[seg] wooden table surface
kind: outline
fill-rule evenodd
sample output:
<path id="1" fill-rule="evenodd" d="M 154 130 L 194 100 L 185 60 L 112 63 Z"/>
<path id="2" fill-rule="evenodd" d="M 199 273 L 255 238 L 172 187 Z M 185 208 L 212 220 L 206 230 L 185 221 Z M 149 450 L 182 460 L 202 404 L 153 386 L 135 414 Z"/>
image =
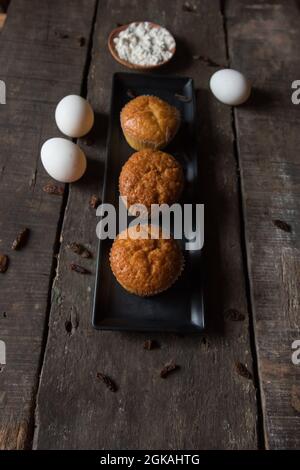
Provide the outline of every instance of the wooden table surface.
<path id="1" fill-rule="evenodd" d="M 0 339 L 6 343 L 7 358 L 0 374 L 0 449 L 77 449 L 214 449 L 300 448 L 300 366 L 292 364 L 292 342 L 300 338 L 300 248 L 299 244 L 300 214 L 299 183 L 300 107 L 291 102 L 291 83 L 300 77 L 300 10 L 297 1 L 177 0 L 65 0 L 11 0 L 5 24 L 0 34 L 0 79 L 5 81 L 7 89 L 6 104 L 0 106 L 0 252 L 9 255 L 10 263 L 7 272 L 0 275 Z M 205 222 L 207 330 L 203 336 L 152 335 L 161 347 L 149 352 L 142 348 L 147 334 L 95 331 L 91 325 L 91 305 L 93 295 L 97 240 L 95 230 L 98 219 L 89 205 L 91 194 L 101 194 L 112 74 L 124 70 L 109 54 L 106 42 L 110 30 L 120 24 L 145 19 L 165 25 L 176 37 L 178 50 L 173 61 L 158 73 L 192 76 L 197 89 L 199 152 L 201 173 L 199 183 L 205 208 Z M 62 194 L 52 195 L 42 190 L 51 180 L 44 171 L 39 156 L 42 143 L 48 138 L 59 135 L 54 120 L 55 105 L 63 96 L 72 93 L 87 96 L 97 114 L 92 136 L 78 141 L 88 156 L 88 171 L 80 182 L 65 187 Z M 234 110 L 218 102 L 209 91 L 208 82 L 213 71 L 228 65 L 244 72 L 255 84 L 249 103 Z M 72 241 L 82 243 L 92 251 L 94 259 L 83 262 L 93 273 L 85 277 L 69 270 L 75 255 L 65 246 Z M 30 228 L 30 239 L 22 251 L 11 251 L 11 243 L 22 227 Z M 182 369 L 164 381 L 159 378 L 159 369 L 171 359 L 175 359 Z M 97 372 L 107 373 L 119 385 L 118 393 L 111 393 L 97 378 Z"/>

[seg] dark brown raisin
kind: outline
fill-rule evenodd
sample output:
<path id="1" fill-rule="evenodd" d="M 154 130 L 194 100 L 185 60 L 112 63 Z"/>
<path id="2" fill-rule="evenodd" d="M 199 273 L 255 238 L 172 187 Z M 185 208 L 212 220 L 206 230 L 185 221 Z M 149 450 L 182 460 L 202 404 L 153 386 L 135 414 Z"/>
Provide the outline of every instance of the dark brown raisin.
<path id="1" fill-rule="evenodd" d="M 144 346 L 143 346 L 145 350 L 149 350 L 156 349 L 159 347 L 159 344 L 154 340 L 149 339 L 144 342 Z"/>
<path id="2" fill-rule="evenodd" d="M 102 373 L 98 372 L 97 374 L 97 378 L 103 382 L 110 391 L 115 392 L 118 390 L 117 386 L 113 380 L 109 377 L 106 375 Z"/>
<path id="3" fill-rule="evenodd" d="M 13 242 L 12 244 L 12 248 L 13 250 L 17 250 L 23 248 L 26 244 L 28 240 L 29 234 L 30 232 L 28 228 L 23 228 L 18 234 L 16 238 Z"/>
<path id="4" fill-rule="evenodd" d="M 253 380 L 251 379 L 253 378 L 251 372 L 247 369 L 246 365 L 240 362 L 235 363 L 236 369 L 239 375 L 249 380 Z"/>
<path id="5" fill-rule="evenodd" d="M 43 191 L 49 194 L 58 195 L 63 195 L 64 191 L 64 188 L 60 186 L 58 186 L 52 183 L 49 183 L 43 187 Z"/>
<path id="6" fill-rule="evenodd" d="M 284 221 L 276 219 L 277 220 L 273 220 L 273 224 L 278 228 L 286 232 L 290 233 L 292 230 L 291 225 Z"/>
<path id="7" fill-rule="evenodd" d="M 232 308 L 225 310 L 224 314 L 224 318 L 227 320 L 234 321 L 241 321 L 245 320 L 245 315 L 237 310 Z"/>
<path id="8" fill-rule="evenodd" d="M 78 243 L 74 242 L 71 243 L 67 245 L 67 246 L 70 250 L 84 258 L 91 258 L 92 256 L 90 251 L 82 245 Z"/>
<path id="9" fill-rule="evenodd" d="M 9 261 L 8 255 L 0 254 L 0 273 L 5 273 L 8 267 Z"/>
<path id="10" fill-rule="evenodd" d="M 70 267 L 71 269 L 72 270 L 78 273 L 83 274 L 90 274 L 90 271 L 83 267 L 74 263 L 71 263 Z"/>
<path id="11" fill-rule="evenodd" d="M 85 37 L 80 36 L 78 39 L 78 43 L 80 47 L 82 47 L 86 44 L 86 40 Z"/>
<path id="12" fill-rule="evenodd" d="M 163 378 L 165 378 L 172 372 L 179 369 L 179 366 L 172 361 L 170 363 L 166 364 L 163 368 L 160 373 L 160 377 Z"/>
<path id="13" fill-rule="evenodd" d="M 65 39 L 69 38 L 69 35 L 66 33 L 59 31 L 55 31 L 54 34 L 61 39 Z"/>

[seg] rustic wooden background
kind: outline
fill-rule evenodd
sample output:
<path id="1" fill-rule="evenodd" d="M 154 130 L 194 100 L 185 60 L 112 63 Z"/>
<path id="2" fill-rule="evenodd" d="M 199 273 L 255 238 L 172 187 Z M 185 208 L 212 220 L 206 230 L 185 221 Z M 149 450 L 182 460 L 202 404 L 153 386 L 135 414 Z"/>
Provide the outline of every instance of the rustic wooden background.
<path id="1" fill-rule="evenodd" d="M 300 11 L 298 1 L 178 0 L 65 0 L 11 0 L 5 21 L 5 10 L 0 13 L 0 77 L 7 85 L 7 104 L 0 106 L 0 252 L 9 255 L 10 263 L 7 272 L 0 275 L 0 337 L 7 345 L 7 364 L 0 369 L 0 449 L 139 449 L 214 449 L 300 448 L 300 366 L 292 365 L 292 341 L 300 338 L 300 248 L 299 244 L 300 214 L 299 189 L 300 107 L 291 103 L 291 82 L 300 78 Z M 90 195 L 101 193 L 112 73 L 123 69 L 110 57 L 106 44 L 108 34 L 116 25 L 145 19 L 163 24 L 173 32 L 178 43 L 178 51 L 173 61 L 159 73 L 192 76 L 196 84 L 199 121 L 200 186 L 205 207 L 205 229 L 207 260 L 206 296 L 208 328 L 204 336 L 153 335 L 161 347 L 149 352 L 142 349 L 146 334 L 94 331 L 91 325 L 91 306 L 94 284 L 97 218 L 89 203 Z M 87 95 L 97 115 L 93 135 L 79 141 L 89 159 L 87 174 L 78 183 L 64 187 L 61 195 L 51 195 L 42 190 L 50 181 L 39 160 L 40 147 L 47 138 L 59 135 L 54 120 L 55 105 L 63 96 L 72 93 Z M 208 81 L 213 71 L 228 65 L 245 72 L 254 84 L 252 97 L 247 104 L 234 110 L 217 102 L 209 92 Z M 70 271 L 70 263 L 78 259 L 66 246 L 71 241 L 83 243 L 95 256 L 83 263 L 93 273 L 85 277 Z M 11 243 L 22 227 L 30 228 L 29 241 L 22 251 L 11 251 Z M 159 370 L 169 359 L 175 359 L 182 369 L 164 381 L 159 378 Z M 111 393 L 97 378 L 97 371 L 110 375 L 119 386 L 118 393 Z"/>

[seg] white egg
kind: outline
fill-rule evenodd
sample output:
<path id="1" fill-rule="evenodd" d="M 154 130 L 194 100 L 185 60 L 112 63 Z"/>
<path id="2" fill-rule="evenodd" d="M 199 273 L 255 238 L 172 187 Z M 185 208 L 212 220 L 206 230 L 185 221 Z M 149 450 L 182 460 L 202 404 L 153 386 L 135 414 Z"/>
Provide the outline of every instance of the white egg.
<path id="1" fill-rule="evenodd" d="M 235 70 L 231 69 L 223 69 L 218 71 L 213 74 L 210 80 L 210 88 L 215 97 L 220 101 L 225 104 L 233 106 L 242 104 L 249 98 L 251 91 L 251 86 L 249 82 L 243 74 Z"/>
<path id="2" fill-rule="evenodd" d="M 92 108 L 88 101 L 77 95 L 68 95 L 61 100 L 56 107 L 55 118 L 57 125 L 61 132 L 70 137 L 80 137 L 88 133 L 91 129 L 94 123 L 94 113 Z"/>
<path id="3" fill-rule="evenodd" d="M 85 171 L 87 163 L 85 154 L 78 145 L 64 138 L 51 138 L 44 143 L 41 149 L 41 159 L 44 167 L 48 174 L 56 180 L 61 182 L 68 183 L 73 182 L 81 178 Z"/>

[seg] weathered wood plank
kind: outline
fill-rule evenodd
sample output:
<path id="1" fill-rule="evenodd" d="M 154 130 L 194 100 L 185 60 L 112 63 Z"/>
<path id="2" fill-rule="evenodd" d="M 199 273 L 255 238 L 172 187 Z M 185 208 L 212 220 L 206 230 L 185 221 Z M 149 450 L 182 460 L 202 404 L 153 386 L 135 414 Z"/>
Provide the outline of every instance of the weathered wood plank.
<path id="1" fill-rule="evenodd" d="M 266 446 L 271 449 L 286 448 L 297 449 L 300 445 L 300 410 L 295 404 L 295 395 L 300 394 L 300 367 L 291 363 L 291 346 L 293 341 L 300 338 L 299 294 L 300 252 L 300 201 L 299 197 L 300 167 L 299 159 L 300 137 L 300 108 L 291 103 L 291 83 L 300 77 L 300 61 L 298 51 L 300 40 L 299 20 L 300 14 L 296 2 L 240 2 L 230 1 L 226 10 L 230 58 L 232 66 L 245 72 L 254 83 L 255 87 L 252 100 L 246 105 L 235 110 L 240 168 L 243 193 L 247 248 L 251 279 L 254 322 L 263 404 Z M 280 220 L 290 224 L 292 232 L 281 230 L 275 220 Z"/>
<path id="2" fill-rule="evenodd" d="M 236 362 L 240 362 L 252 369 L 244 272 L 241 253 L 236 164 L 233 149 L 233 139 L 230 110 L 216 102 L 208 92 L 208 79 L 214 68 L 208 67 L 206 61 L 192 59 L 193 55 L 208 56 L 215 62 L 224 63 L 226 58 L 223 26 L 218 1 L 193 1 L 197 9 L 193 12 L 184 11 L 182 1 L 166 2 L 162 0 L 140 1 L 103 1 L 99 9 L 94 36 L 93 53 L 88 85 L 88 95 L 97 115 L 93 146 L 84 146 L 89 159 L 89 171 L 79 183 L 71 186 L 63 229 L 63 236 L 50 316 L 49 333 L 39 392 L 36 419 L 35 448 L 102 448 L 109 449 L 144 448 L 148 449 L 257 448 L 257 442 L 255 389 L 252 381 L 237 374 Z M 166 25 L 175 35 L 178 41 L 178 53 L 173 63 L 162 72 L 178 73 L 192 76 L 198 89 L 199 119 L 199 145 L 201 160 L 201 182 L 206 205 L 206 242 L 208 265 L 207 317 L 209 329 L 205 337 L 180 337 L 169 335 L 154 335 L 162 347 L 153 351 L 144 351 L 145 334 L 93 331 L 91 324 L 91 307 L 95 276 L 82 276 L 70 271 L 69 264 L 77 258 L 65 248 L 69 241 L 84 243 L 95 255 L 97 243 L 95 232 L 97 218 L 87 205 L 91 194 L 100 193 L 105 153 L 106 128 L 112 73 L 123 69 L 110 58 L 106 43 L 109 32 L 118 23 L 126 23 L 140 18 L 145 18 Z M 172 358 L 181 366 L 181 370 L 164 381 L 159 376 L 160 368 Z M 114 395 L 95 378 L 98 371 L 108 374 L 117 382 L 119 389 Z M 82 263 L 95 272 L 95 259 Z M 240 321 L 233 321 L 235 315 L 227 309 L 236 309 L 240 314 Z"/>
<path id="3" fill-rule="evenodd" d="M 47 321 L 47 302 L 57 228 L 62 206 L 62 197 L 45 194 L 42 189 L 49 180 L 39 161 L 40 146 L 45 139 L 59 134 L 54 121 L 55 104 L 64 94 L 80 92 L 87 51 L 86 46 L 82 47 L 76 41 L 78 35 L 88 38 L 93 21 L 94 0 L 77 2 L 52 0 L 41 2 L 37 0 L 24 1 L 12 0 L 6 25 L 1 35 L 0 60 L 0 79 L 5 81 L 7 90 L 6 105 L 0 105 L 1 144 L 0 149 L 0 251 L 9 255 L 10 262 L 7 272 L 0 277 L 0 339 L 5 341 L 7 350 L 7 362 L 0 375 L 0 449 L 7 449 L 28 447 L 33 434 L 32 426 L 35 397 L 40 368 L 41 353 L 43 349 L 43 339 Z M 11 244 L 19 230 L 27 226 L 31 232 L 27 246 L 19 252 L 11 251 Z M 68 32 L 68 38 L 64 38 L 55 31 Z"/>

